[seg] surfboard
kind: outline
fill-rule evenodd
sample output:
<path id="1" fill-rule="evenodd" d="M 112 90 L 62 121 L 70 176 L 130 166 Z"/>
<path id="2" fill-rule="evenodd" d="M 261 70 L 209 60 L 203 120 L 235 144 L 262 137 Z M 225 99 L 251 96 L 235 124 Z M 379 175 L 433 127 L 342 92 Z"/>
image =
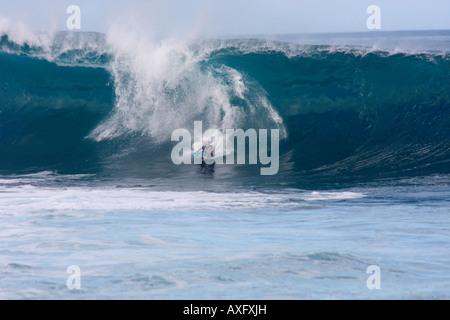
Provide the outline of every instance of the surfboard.
<path id="1" fill-rule="evenodd" d="M 198 151 L 198 152 L 191 154 L 195 157 L 193 158 L 199 159 L 201 160 L 203 156 L 203 152 L 202 151 Z"/>

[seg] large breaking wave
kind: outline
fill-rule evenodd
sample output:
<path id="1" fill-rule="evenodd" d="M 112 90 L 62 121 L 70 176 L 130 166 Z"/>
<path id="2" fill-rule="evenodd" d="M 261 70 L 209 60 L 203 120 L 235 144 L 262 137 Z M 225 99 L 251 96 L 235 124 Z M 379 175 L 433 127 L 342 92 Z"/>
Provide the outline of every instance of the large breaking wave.
<path id="1" fill-rule="evenodd" d="M 358 177 L 413 175 L 450 172 L 450 60 L 447 53 L 390 51 L 352 46 L 302 45 L 287 42 L 259 40 L 195 40 L 166 39 L 150 40 L 117 30 L 107 35 L 92 33 L 65 33 L 19 37 L 5 31 L 0 40 L 0 171 L 8 173 L 50 170 L 66 173 L 132 172 L 139 175 L 170 176 L 183 169 L 172 164 L 170 157 L 172 130 L 179 128 L 193 129 L 193 122 L 200 119 L 206 128 L 261 128 L 281 130 L 281 159 L 279 176 Z M 242 171 L 238 174 L 253 174 L 258 171 Z"/>

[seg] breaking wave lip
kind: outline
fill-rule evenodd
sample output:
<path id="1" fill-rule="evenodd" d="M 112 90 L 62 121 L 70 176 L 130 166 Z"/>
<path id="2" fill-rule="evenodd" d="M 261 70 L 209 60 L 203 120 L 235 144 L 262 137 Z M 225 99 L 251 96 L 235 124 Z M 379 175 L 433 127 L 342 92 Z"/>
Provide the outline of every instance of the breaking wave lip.
<path id="1" fill-rule="evenodd" d="M 0 21 L 0 56 L 4 89 L 0 90 L 1 116 L 5 119 L 0 125 L 0 150 L 7 156 L 0 159 L 1 170 L 57 170 L 74 173 L 93 172 L 123 158 L 123 164 L 135 163 L 139 166 L 139 158 L 150 156 L 156 150 L 170 154 L 170 135 L 175 128 L 191 129 L 195 120 L 203 120 L 204 127 L 221 129 L 234 128 L 278 128 L 281 132 L 281 175 L 290 176 L 303 175 L 326 176 L 443 173 L 448 173 L 449 151 L 450 62 L 448 52 L 381 50 L 375 47 L 303 44 L 289 42 L 253 39 L 234 39 L 182 41 L 173 39 L 148 40 L 144 37 L 117 30 L 106 35 L 95 33 L 59 33 L 48 35 L 34 33 L 23 27 L 17 29 L 5 28 Z M 155 165 L 164 166 L 162 158 Z"/>
<path id="2" fill-rule="evenodd" d="M 191 53 L 195 53 L 195 58 L 200 61 L 222 51 L 244 54 L 270 52 L 276 52 L 284 54 L 288 58 L 303 56 L 308 57 L 323 53 L 342 53 L 363 56 L 373 53 L 388 56 L 400 54 L 407 55 L 426 55 L 431 58 L 434 56 L 446 58 L 450 58 L 450 49 L 445 41 L 450 38 L 449 32 L 445 30 L 440 31 L 406 32 L 388 32 L 387 37 L 393 34 L 401 38 L 395 38 L 388 41 L 381 35 L 375 36 L 375 40 L 367 41 L 372 35 L 365 33 L 355 33 L 304 35 L 264 36 L 245 36 L 240 38 L 196 39 L 183 40 L 183 38 L 148 38 L 145 33 L 140 35 L 136 34 L 136 30 L 130 31 L 121 25 L 111 27 L 107 34 L 95 32 L 38 32 L 31 29 L 25 24 L 7 19 L 0 16 L 0 37 L 4 41 L 0 51 L 15 54 L 27 54 L 63 65 L 87 65 L 94 67 L 108 63 L 114 54 L 114 47 L 132 51 L 143 42 L 154 44 L 181 43 L 190 48 Z M 414 42 L 415 33 L 421 34 Z M 385 46 L 383 42 L 395 44 Z M 434 45 L 422 45 L 430 42 Z"/>

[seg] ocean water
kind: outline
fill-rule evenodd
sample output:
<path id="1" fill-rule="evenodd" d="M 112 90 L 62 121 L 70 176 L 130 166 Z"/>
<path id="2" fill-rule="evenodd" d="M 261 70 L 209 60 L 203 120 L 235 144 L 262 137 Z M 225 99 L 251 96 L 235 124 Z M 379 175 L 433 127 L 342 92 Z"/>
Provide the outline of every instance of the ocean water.
<path id="1" fill-rule="evenodd" d="M 154 39 L 114 27 L 108 34 L 88 33 L 66 33 L 0 32 L 0 299 L 450 299 L 450 84 L 450 31 L 337 34 L 306 36 L 250 37 L 239 39 Z M 280 169 L 275 176 L 260 176 L 259 165 L 217 165 L 214 174 L 199 174 L 197 165 L 173 165 L 171 133 L 181 127 L 192 132 L 195 121 L 202 121 L 204 128 L 280 129 Z M 68 289 L 68 266 L 79 266 L 81 289 Z M 380 268 L 380 289 L 369 289 L 367 268 L 374 265 Z"/>

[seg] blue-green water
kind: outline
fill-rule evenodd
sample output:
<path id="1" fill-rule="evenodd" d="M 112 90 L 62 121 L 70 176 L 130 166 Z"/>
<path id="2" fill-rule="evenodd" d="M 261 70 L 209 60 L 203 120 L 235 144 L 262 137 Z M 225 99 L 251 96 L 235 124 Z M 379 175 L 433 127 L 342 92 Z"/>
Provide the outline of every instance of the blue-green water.
<path id="1" fill-rule="evenodd" d="M 66 177 L 44 172 L 39 175 L 0 179 L 1 224 L 0 231 L 0 299 L 129 299 L 445 299 L 449 298 L 450 196 L 448 175 L 402 180 L 395 183 L 380 182 L 345 188 L 314 191 L 279 187 L 250 191 L 243 188 L 227 191 L 159 191 L 158 182 L 151 186 L 119 187 L 107 184 L 91 185 L 88 177 Z M 66 285 L 67 277 L 66 268 L 75 264 L 81 269 L 81 290 L 69 290 Z M 370 265 L 379 265 L 381 274 L 381 290 L 368 290 L 366 282 L 369 275 L 365 272 Z"/>
<path id="2" fill-rule="evenodd" d="M 301 36 L 280 36 L 275 39 L 234 39 L 183 41 L 176 39 L 149 39 L 135 35 L 129 37 L 88 33 L 59 33 L 52 38 L 14 39 L 15 35 L 2 34 L 0 44 L 0 299 L 116 299 L 121 298 L 166 299 L 450 299 L 450 175 L 450 88 L 449 31 L 422 32 Z M 202 121 L 205 128 L 280 129 L 280 167 L 277 175 L 261 177 L 258 165 L 217 165 L 214 174 L 201 175 L 195 165 L 173 165 L 171 133 L 177 128 L 193 129 L 194 121 Z M 381 290 L 367 289 L 367 267 L 380 266 Z M 67 267 L 75 265 L 81 269 L 81 290 L 69 290 Z"/>

